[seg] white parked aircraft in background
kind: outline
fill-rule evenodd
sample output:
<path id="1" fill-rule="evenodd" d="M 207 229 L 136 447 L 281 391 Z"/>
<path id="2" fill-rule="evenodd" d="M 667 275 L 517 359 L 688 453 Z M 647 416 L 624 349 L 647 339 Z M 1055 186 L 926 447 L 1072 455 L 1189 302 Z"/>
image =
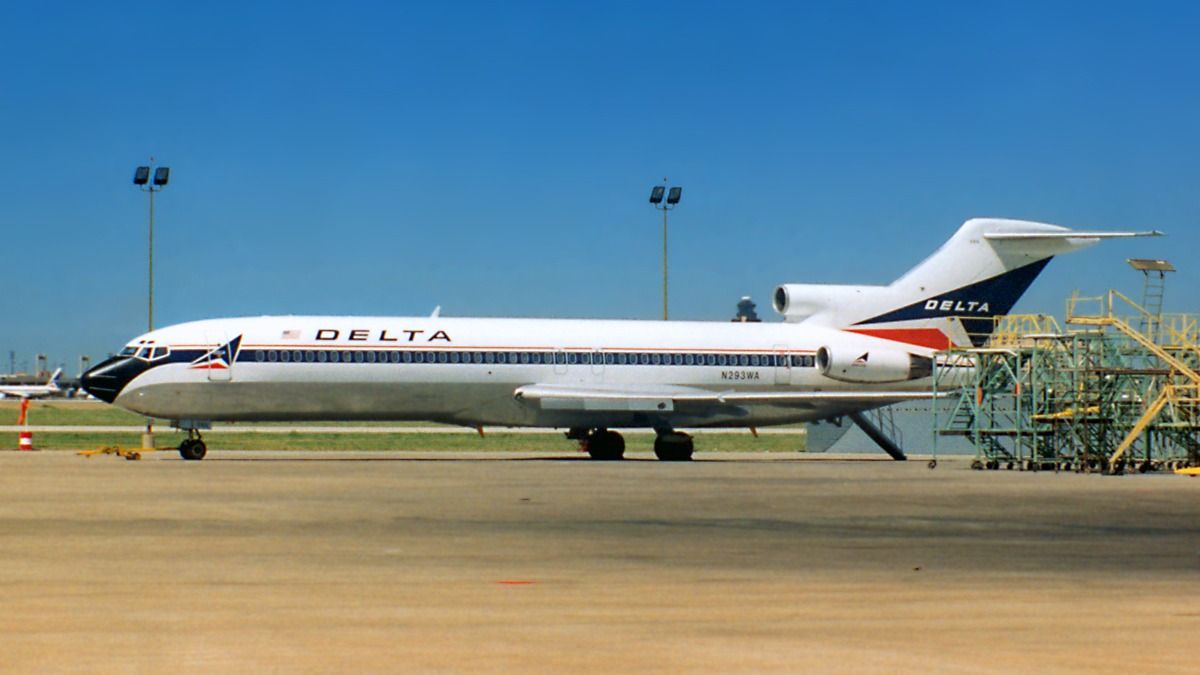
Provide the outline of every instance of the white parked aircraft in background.
<path id="1" fill-rule="evenodd" d="M 595 459 L 620 459 L 625 442 L 615 428 L 652 428 L 658 433 L 653 449 L 661 460 L 690 460 L 694 444 L 680 427 L 759 427 L 848 416 L 862 424 L 861 412 L 905 400 L 929 398 L 934 353 L 951 345 L 980 344 L 992 330 L 993 317 L 1007 313 L 1052 256 L 1091 246 L 1106 237 L 1149 236 L 1158 232 L 1082 232 L 1048 224 L 1002 219 L 969 219 L 938 251 L 889 286 L 789 284 L 778 287 L 772 300 L 785 321 L 776 323 L 416 317 L 288 316 L 203 320 L 170 326 L 136 337 L 120 354 L 88 370 L 81 385 L 94 396 L 144 415 L 166 419 L 189 434 L 179 447 L 184 459 L 201 459 L 207 450 L 199 432 L 213 421 L 368 420 L 423 420 L 473 426 L 492 425 L 566 428 Z"/>
<path id="2" fill-rule="evenodd" d="M 0 385 L 0 393 L 5 397 L 9 397 L 25 399 L 34 399 L 48 396 L 59 393 L 61 391 L 57 383 L 62 373 L 62 369 L 58 368 L 53 373 L 45 385 Z"/>

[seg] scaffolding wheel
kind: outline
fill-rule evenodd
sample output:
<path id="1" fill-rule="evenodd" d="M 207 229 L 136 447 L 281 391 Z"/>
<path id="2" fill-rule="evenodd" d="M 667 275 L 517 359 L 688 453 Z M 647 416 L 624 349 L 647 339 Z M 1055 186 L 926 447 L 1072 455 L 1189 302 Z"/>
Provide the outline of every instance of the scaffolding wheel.
<path id="1" fill-rule="evenodd" d="M 970 463 L 970 468 L 974 470 L 983 470 L 984 466 L 982 462 L 977 459 Z"/>
<path id="2" fill-rule="evenodd" d="M 1010 471 L 1014 469 L 1014 463 L 1010 461 L 1006 465 L 1006 470 Z"/>
<path id="3" fill-rule="evenodd" d="M 936 469 L 937 465 L 937 460 L 935 459 L 931 459 L 928 463 L 928 468 L 931 470 Z"/>

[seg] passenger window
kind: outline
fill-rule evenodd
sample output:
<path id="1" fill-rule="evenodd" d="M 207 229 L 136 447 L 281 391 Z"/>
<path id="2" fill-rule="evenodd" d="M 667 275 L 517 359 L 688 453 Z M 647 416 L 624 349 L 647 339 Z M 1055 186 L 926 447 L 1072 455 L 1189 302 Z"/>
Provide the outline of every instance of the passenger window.
<path id="1" fill-rule="evenodd" d="M 400 353 L 401 357 L 403 363 L 411 363 L 413 360 L 413 355 L 410 351 L 405 351 Z"/>
<path id="2" fill-rule="evenodd" d="M 337 351 L 331 351 L 328 358 L 330 362 L 335 363 L 339 362 L 341 354 Z"/>
<path id="3" fill-rule="evenodd" d="M 276 362 L 278 359 L 278 352 L 275 350 L 269 350 L 267 353 L 267 358 L 269 362 Z"/>
<path id="4" fill-rule="evenodd" d="M 401 363 L 401 356 L 400 352 L 396 351 L 392 351 L 390 354 L 390 359 L 391 363 Z"/>
<path id="5" fill-rule="evenodd" d="M 724 366 L 728 365 L 728 359 L 727 355 L 723 354 L 717 354 L 717 366 Z"/>
<path id="6" fill-rule="evenodd" d="M 328 358 L 328 353 L 324 350 L 320 350 L 316 352 L 317 361 L 322 363 L 326 362 Z"/>
<path id="7" fill-rule="evenodd" d="M 263 362 L 265 359 L 265 354 L 264 350 L 255 350 L 255 360 L 258 362 Z"/>
<path id="8" fill-rule="evenodd" d="M 578 363 L 578 354 L 573 352 L 567 354 L 567 364 L 574 365 Z"/>
<path id="9" fill-rule="evenodd" d="M 304 353 L 304 360 L 310 363 L 315 361 L 316 357 L 315 351 L 309 350 Z"/>
<path id="10" fill-rule="evenodd" d="M 684 358 L 684 364 L 688 366 L 694 365 L 695 359 L 693 354 L 685 354 L 683 358 Z"/>
<path id="11" fill-rule="evenodd" d="M 436 355 L 437 362 L 443 364 L 448 362 L 448 354 L 445 352 L 437 352 Z"/>
<path id="12" fill-rule="evenodd" d="M 562 365 L 566 363 L 566 356 L 564 352 L 559 351 L 555 353 L 555 364 Z"/>
<path id="13" fill-rule="evenodd" d="M 363 354 L 366 362 L 370 363 L 374 363 L 376 360 L 376 354 L 372 351 L 368 351 Z"/>

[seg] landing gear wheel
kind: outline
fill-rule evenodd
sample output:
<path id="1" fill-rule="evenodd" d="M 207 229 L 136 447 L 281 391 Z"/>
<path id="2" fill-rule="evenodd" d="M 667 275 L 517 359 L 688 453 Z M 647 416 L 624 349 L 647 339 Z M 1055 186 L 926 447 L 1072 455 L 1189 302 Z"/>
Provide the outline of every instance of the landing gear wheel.
<path id="1" fill-rule="evenodd" d="M 937 469 L 936 468 L 938 464 L 936 459 L 931 459 L 928 463 L 928 468 L 931 470 Z"/>
<path id="2" fill-rule="evenodd" d="M 657 458 L 662 461 L 691 461 L 694 449 L 693 440 L 689 435 L 681 432 L 665 432 L 657 435 L 654 445 L 654 451 Z"/>
<path id="3" fill-rule="evenodd" d="M 181 442 L 178 449 L 181 457 L 185 460 L 194 461 L 202 460 L 205 456 L 207 451 L 206 444 L 198 438 L 194 439 L 189 438 Z"/>
<path id="4" fill-rule="evenodd" d="M 584 448 L 593 460 L 602 461 L 615 461 L 623 459 L 625 444 L 623 437 L 617 432 L 605 429 L 597 429 L 589 432 L 582 442 Z"/>

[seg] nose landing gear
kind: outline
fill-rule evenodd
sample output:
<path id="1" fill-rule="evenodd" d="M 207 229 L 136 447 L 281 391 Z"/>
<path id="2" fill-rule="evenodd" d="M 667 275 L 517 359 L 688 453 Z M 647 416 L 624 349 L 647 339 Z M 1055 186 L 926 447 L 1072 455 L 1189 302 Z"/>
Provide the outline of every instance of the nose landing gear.
<path id="1" fill-rule="evenodd" d="M 207 448 L 199 433 L 196 429 L 187 429 L 188 437 L 181 442 L 178 448 L 180 455 L 184 460 L 195 461 L 201 460 L 206 456 Z"/>

